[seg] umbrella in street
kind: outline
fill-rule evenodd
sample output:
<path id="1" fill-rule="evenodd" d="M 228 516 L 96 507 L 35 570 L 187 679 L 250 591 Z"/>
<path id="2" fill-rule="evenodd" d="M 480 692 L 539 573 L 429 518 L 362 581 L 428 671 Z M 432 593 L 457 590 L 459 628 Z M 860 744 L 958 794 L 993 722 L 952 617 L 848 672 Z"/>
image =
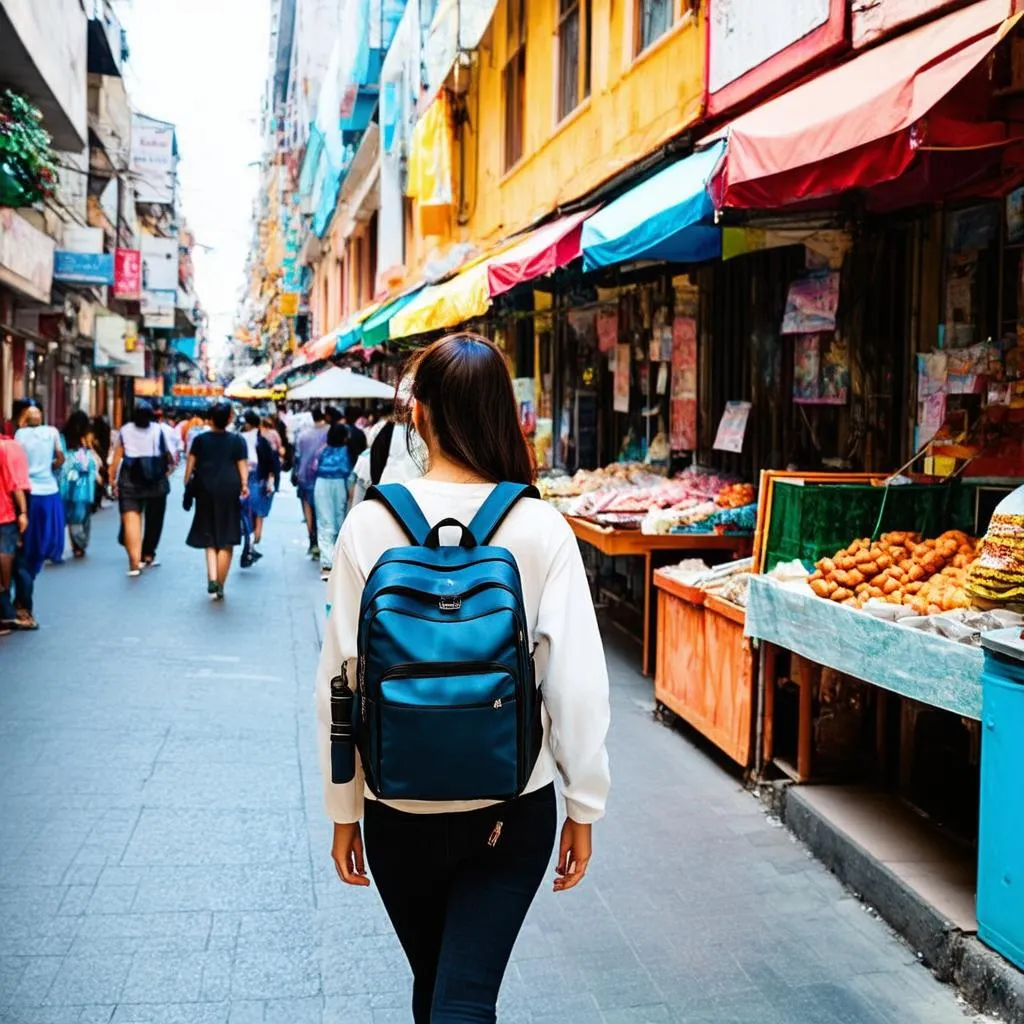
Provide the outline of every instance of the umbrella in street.
<path id="1" fill-rule="evenodd" d="M 362 374 L 346 369 L 331 367 L 312 380 L 293 389 L 288 392 L 288 400 L 308 400 L 375 399 L 387 401 L 394 399 L 394 387 Z"/>

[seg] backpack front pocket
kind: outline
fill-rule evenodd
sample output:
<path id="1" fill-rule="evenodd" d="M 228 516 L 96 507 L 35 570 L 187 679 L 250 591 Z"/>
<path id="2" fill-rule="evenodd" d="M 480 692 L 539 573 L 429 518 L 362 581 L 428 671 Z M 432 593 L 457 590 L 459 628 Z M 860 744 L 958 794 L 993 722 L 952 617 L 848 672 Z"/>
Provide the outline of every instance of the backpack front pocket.
<path id="1" fill-rule="evenodd" d="M 517 793 L 517 760 L 509 754 L 518 751 L 519 727 L 514 677 L 506 666 L 494 663 L 400 665 L 386 673 L 379 686 L 379 701 L 369 700 L 368 714 L 377 715 L 378 748 L 375 759 L 380 796 L 386 799 L 431 800 L 508 799 Z"/>

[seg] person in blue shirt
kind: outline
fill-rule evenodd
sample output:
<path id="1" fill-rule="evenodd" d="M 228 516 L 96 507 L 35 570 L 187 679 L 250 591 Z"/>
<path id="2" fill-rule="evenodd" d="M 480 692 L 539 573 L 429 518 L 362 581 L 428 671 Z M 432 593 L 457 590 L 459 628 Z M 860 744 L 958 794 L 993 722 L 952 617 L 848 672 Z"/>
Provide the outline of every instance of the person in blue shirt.
<path id="1" fill-rule="evenodd" d="M 339 423 L 330 427 L 326 439 L 326 446 L 322 449 L 317 458 L 313 491 L 317 530 L 317 540 L 322 578 L 326 580 L 332 568 L 334 548 L 348 509 L 348 488 L 352 465 L 348 444 L 349 432 L 345 426 Z"/>

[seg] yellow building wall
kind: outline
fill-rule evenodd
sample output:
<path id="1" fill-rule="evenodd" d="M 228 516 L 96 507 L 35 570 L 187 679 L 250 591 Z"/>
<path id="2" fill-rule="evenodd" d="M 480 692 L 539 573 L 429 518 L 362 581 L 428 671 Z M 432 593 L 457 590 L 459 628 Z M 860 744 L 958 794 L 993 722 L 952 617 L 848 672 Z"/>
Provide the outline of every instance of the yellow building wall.
<path id="1" fill-rule="evenodd" d="M 592 0 L 591 93 L 566 119 L 556 124 L 558 67 L 557 0 L 527 0 L 526 103 L 523 158 L 507 172 L 504 167 L 504 104 L 502 73 L 508 48 L 505 31 L 507 0 L 500 0 L 479 56 L 466 104 L 470 122 L 456 146 L 456 176 L 460 165 L 458 147 L 464 145 L 465 187 L 455 193 L 465 198 L 455 238 L 488 243 L 522 229 L 562 204 L 581 197 L 651 153 L 698 120 L 702 113 L 707 22 L 700 8 L 683 13 L 672 29 L 639 55 L 634 56 L 635 0 Z"/>

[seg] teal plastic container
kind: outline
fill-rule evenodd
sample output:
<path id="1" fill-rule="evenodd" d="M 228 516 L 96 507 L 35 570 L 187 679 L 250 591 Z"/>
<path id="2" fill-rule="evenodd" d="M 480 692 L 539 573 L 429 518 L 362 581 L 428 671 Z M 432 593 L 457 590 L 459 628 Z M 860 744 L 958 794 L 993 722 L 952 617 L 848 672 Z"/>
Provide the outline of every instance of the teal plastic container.
<path id="1" fill-rule="evenodd" d="M 977 894 L 978 935 L 981 940 L 1024 971 L 1024 644 L 1019 626 L 987 633 L 982 641 L 984 647 L 981 778 Z"/>

